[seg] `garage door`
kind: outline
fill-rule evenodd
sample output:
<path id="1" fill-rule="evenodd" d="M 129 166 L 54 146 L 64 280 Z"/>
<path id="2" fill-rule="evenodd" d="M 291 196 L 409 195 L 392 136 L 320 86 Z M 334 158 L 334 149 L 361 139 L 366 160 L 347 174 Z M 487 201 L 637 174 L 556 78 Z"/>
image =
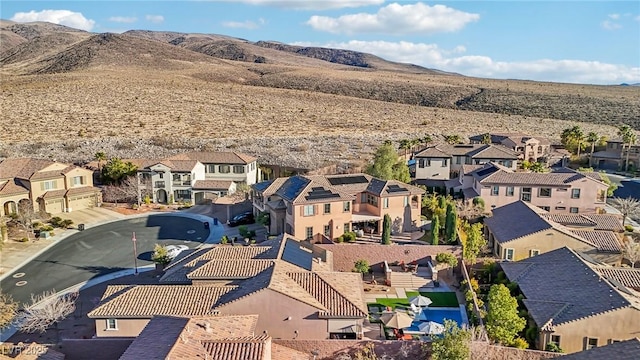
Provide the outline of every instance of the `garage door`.
<path id="1" fill-rule="evenodd" d="M 73 197 L 69 199 L 69 207 L 70 207 L 69 211 L 74 211 L 89 208 L 95 205 L 95 195 L 91 194 L 89 195 L 81 196 L 77 197 Z"/>
<path id="2" fill-rule="evenodd" d="M 50 200 L 45 202 L 46 210 L 47 212 L 53 214 L 58 214 L 64 212 L 64 202 L 63 198 L 58 200 Z"/>

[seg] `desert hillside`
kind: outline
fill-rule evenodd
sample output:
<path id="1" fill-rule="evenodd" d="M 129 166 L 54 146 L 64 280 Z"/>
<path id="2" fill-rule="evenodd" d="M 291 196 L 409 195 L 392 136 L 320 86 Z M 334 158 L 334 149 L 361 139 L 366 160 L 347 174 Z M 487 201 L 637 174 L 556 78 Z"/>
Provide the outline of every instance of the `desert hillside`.
<path id="1" fill-rule="evenodd" d="M 453 133 L 468 135 L 490 131 L 514 131 L 545 135 L 557 139 L 563 128 L 579 123 L 585 129 L 615 138 L 615 125 L 625 122 L 640 130 L 640 88 L 629 86 L 595 86 L 471 78 L 405 64 L 389 62 L 369 54 L 332 49 L 294 47 L 274 42 L 252 42 L 220 35 L 192 34 L 135 30 L 122 34 L 94 34 L 43 23 L 18 24 L 2 21 L 0 27 L 1 44 L 0 51 L 1 99 L 0 156 L 38 156 L 70 161 L 89 160 L 96 151 L 104 150 L 111 156 L 159 156 L 188 149 L 234 149 L 260 156 L 265 162 L 307 167 L 333 162 L 355 165 L 362 162 L 381 141 Z"/>

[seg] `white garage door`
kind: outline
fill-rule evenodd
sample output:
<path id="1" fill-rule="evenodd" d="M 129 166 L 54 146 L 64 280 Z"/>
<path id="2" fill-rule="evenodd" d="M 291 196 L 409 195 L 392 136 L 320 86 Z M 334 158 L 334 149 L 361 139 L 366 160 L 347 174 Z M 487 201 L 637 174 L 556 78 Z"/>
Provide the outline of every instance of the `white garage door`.
<path id="1" fill-rule="evenodd" d="M 70 211 L 74 211 L 89 208 L 95 205 L 95 195 L 91 194 L 89 195 L 74 197 L 73 197 L 69 199 L 69 203 Z"/>

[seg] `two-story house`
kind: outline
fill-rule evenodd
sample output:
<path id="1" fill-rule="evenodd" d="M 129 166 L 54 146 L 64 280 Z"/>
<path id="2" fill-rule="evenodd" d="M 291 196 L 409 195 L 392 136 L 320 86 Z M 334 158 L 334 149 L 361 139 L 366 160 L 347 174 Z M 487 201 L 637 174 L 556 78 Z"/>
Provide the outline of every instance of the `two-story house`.
<path id="1" fill-rule="evenodd" d="M 254 185 L 260 173 L 257 163 L 257 159 L 249 155 L 232 152 L 189 152 L 180 154 L 164 159 L 122 159 L 137 166 L 137 173 L 142 194 L 146 194 L 150 196 L 153 202 L 163 203 L 182 202 L 191 204 L 198 203 L 212 196 L 223 196 L 235 193 L 238 184 Z M 96 167 L 95 163 L 89 166 Z"/>
<path id="2" fill-rule="evenodd" d="M 552 150 L 551 147 L 551 143 L 548 139 L 541 137 L 535 137 L 519 133 L 488 133 L 490 144 L 501 145 L 510 149 L 519 154 L 519 159 L 535 162 L 542 161 L 549 156 Z M 479 134 L 468 138 L 472 144 L 481 144 L 485 142 L 487 134 Z"/>
<path id="3" fill-rule="evenodd" d="M 447 180 L 458 177 L 464 165 L 482 165 L 491 162 L 493 162 L 514 170 L 517 168 L 518 155 L 513 151 L 501 145 L 485 144 L 438 144 L 440 145 L 431 146 L 415 154 L 415 183 L 431 186 L 443 186 L 445 180 Z M 441 184 L 436 183 L 439 179 Z"/>
<path id="4" fill-rule="evenodd" d="M 463 176 L 463 184 L 473 184 L 468 188 L 461 188 L 466 199 L 481 197 L 484 201 L 487 210 L 502 206 L 520 200 L 541 208 L 552 213 L 595 213 L 601 211 L 605 207 L 608 185 L 593 173 L 582 173 L 566 168 L 562 168 L 546 173 L 524 172 L 514 172 L 496 164 L 490 163 Z"/>
<path id="5" fill-rule="evenodd" d="M 100 205 L 101 201 L 100 189 L 93 187 L 92 171 L 72 165 L 42 159 L 20 158 L 11 158 L 0 162 L 0 217 L 14 213 L 18 213 L 21 204 L 30 206 L 34 211 L 56 214 L 78 210 Z"/>
<path id="6" fill-rule="evenodd" d="M 630 169 L 637 169 L 640 164 L 640 144 L 633 144 L 629 147 L 620 140 L 611 140 L 607 142 L 606 149 L 602 151 L 594 152 L 590 160 L 590 165 L 602 169 L 618 170 L 623 168 L 628 155 Z"/>
<path id="7" fill-rule="evenodd" d="M 379 234 L 382 229 L 382 219 L 386 213 L 391 217 L 393 234 L 412 230 L 420 220 L 420 206 L 423 189 L 393 180 L 381 180 L 365 174 L 350 174 L 348 175 L 330 175 L 296 176 L 271 180 L 253 185 L 252 195 L 255 212 L 267 212 L 270 216 L 270 234 L 287 233 L 299 238 L 319 240 L 324 239 L 334 239 L 349 231 L 359 230 Z"/>

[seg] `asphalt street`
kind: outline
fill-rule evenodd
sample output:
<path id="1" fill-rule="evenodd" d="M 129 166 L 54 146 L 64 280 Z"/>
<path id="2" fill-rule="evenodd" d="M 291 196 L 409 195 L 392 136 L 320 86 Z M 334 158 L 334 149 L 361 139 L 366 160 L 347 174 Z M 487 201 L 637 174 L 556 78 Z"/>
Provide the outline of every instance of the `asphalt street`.
<path id="1" fill-rule="evenodd" d="M 182 244 L 194 249 L 208 238 L 210 230 L 205 228 L 202 221 L 189 218 L 166 215 L 150 215 L 152 216 L 118 221 L 90 228 L 72 235 L 62 240 L 48 250 L 14 272 L 4 279 L 0 285 L 3 292 L 11 294 L 14 300 L 23 303 L 29 303 L 31 295 L 54 289 L 59 291 L 99 276 L 134 267 L 134 250 L 131 233 L 136 232 L 137 267 L 152 264 L 150 258 L 155 244 L 170 245 Z"/>

